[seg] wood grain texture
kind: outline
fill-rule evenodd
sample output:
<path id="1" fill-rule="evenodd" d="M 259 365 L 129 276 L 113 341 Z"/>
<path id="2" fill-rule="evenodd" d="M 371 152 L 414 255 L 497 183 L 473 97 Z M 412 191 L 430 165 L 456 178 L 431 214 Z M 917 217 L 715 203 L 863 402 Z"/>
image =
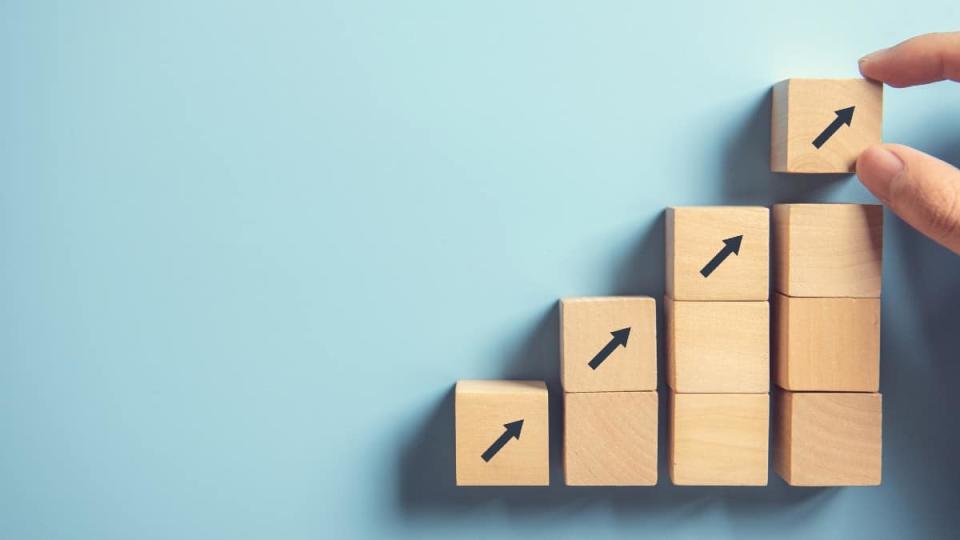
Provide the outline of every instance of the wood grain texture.
<path id="1" fill-rule="evenodd" d="M 871 145 L 880 143 L 882 138 L 882 84 L 864 79 L 789 79 L 773 86 L 771 137 L 771 169 L 776 172 L 803 173 L 839 173 L 854 172 L 855 162 L 860 153 Z M 818 149 L 812 142 L 837 118 L 835 111 L 855 106 L 850 125 L 843 125 Z"/>
<path id="2" fill-rule="evenodd" d="M 778 292 L 793 297 L 837 297 L 876 298 L 881 295 L 883 238 L 883 209 L 877 205 L 839 204 L 780 204 L 773 207 L 775 287 Z"/>
<path id="3" fill-rule="evenodd" d="M 563 299 L 560 303 L 561 348 L 561 379 L 564 390 L 568 392 L 639 391 L 657 390 L 656 304 L 654 298 L 637 296 L 633 297 L 604 297 Z M 595 370 L 588 364 L 612 339 L 611 332 L 630 327 L 626 346 L 617 346 Z"/>
<path id="4" fill-rule="evenodd" d="M 769 209 L 762 207 L 674 207 L 666 209 L 666 293 L 677 300 L 767 300 L 769 292 Z M 723 240 L 743 235 L 739 254 L 730 254 L 708 278 L 699 272 L 725 245 Z"/>
<path id="5" fill-rule="evenodd" d="M 602 392 L 598 393 L 565 393 L 564 467 L 565 481 L 568 486 L 651 486 L 657 484 L 658 392 Z"/>
<path id="6" fill-rule="evenodd" d="M 549 485 L 548 394 L 544 381 L 459 381 L 456 386 L 455 397 L 456 480 L 458 486 L 479 485 Z M 510 439 L 488 463 L 480 457 L 505 431 L 504 425 L 522 419 L 523 423 L 519 439 Z"/>
<path id="7" fill-rule="evenodd" d="M 672 393 L 670 402 L 669 469 L 672 482 L 677 485 L 767 485 L 768 474 L 769 394 L 684 394 Z"/>
<path id="8" fill-rule="evenodd" d="M 822 393 L 778 391 L 776 395 L 777 403 L 777 418 L 774 441 L 774 469 L 788 484 L 796 486 L 873 486 L 881 484 L 882 454 L 882 395 L 877 393 Z"/>
<path id="9" fill-rule="evenodd" d="M 877 298 L 794 298 L 775 293 L 774 298 L 774 375 L 776 383 L 784 389 L 796 391 L 830 391 L 875 392 L 879 390 L 881 301 Z"/>
<path id="10" fill-rule="evenodd" d="M 680 302 L 667 297 L 665 301 L 667 366 L 668 385 L 677 392 L 696 393 L 767 393 L 769 389 L 769 333 L 769 302 Z"/>

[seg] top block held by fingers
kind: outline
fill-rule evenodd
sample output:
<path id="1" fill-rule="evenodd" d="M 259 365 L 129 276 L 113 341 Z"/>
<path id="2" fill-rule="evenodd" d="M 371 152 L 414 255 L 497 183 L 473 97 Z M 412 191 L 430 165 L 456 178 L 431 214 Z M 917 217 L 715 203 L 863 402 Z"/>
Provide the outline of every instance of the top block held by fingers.
<path id="1" fill-rule="evenodd" d="M 764 207 L 679 207 L 666 209 L 666 293 L 676 301 L 764 301 L 768 299 L 769 287 L 769 210 Z"/>
<path id="2" fill-rule="evenodd" d="M 854 172 L 857 156 L 869 146 L 881 143 L 882 119 L 882 84 L 864 79 L 789 79 L 774 85 L 771 138 L 771 169 L 775 172 L 802 173 L 843 173 Z"/>

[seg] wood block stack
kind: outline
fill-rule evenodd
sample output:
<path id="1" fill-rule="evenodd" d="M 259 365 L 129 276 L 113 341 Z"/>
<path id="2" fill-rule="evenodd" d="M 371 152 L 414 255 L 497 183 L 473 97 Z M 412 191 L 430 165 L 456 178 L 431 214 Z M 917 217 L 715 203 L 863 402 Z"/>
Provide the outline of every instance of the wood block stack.
<path id="1" fill-rule="evenodd" d="M 775 355 L 774 376 L 778 387 L 774 461 L 775 470 L 791 486 L 879 485 L 881 479 L 881 450 L 882 400 L 879 387 L 881 262 L 883 213 L 880 206 L 844 204 L 777 204 L 773 211 L 775 253 L 774 346 Z"/>
<path id="2" fill-rule="evenodd" d="M 767 485 L 769 410 L 769 210 L 761 207 L 687 207 L 666 210 L 666 288 L 667 376 L 670 389 L 669 469 L 672 482 L 678 485 Z"/>
<path id="3" fill-rule="evenodd" d="M 561 380 L 564 392 L 564 475 L 568 486 L 648 486 L 657 484 L 658 404 L 656 358 L 656 308 L 654 299 L 647 297 L 564 298 L 560 303 L 561 347 Z"/>

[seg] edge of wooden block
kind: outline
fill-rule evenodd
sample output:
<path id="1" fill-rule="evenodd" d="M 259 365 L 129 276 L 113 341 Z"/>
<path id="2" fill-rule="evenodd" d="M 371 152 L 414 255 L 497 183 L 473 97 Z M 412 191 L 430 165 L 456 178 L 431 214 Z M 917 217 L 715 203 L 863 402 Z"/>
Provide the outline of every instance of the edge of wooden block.
<path id="1" fill-rule="evenodd" d="M 791 462 L 791 455 L 792 451 L 790 438 L 792 413 L 792 404 L 791 393 L 782 389 L 776 389 L 774 401 L 776 409 L 776 424 L 773 428 L 774 435 L 773 440 L 774 445 L 773 466 L 774 470 L 787 484 L 792 485 Z"/>
<path id="2" fill-rule="evenodd" d="M 663 303 L 664 305 L 664 340 L 666 359 L 665 367 L 666 371 L 666 380 L 668 387 L 672 390 L 676 391 L 676 378 L 677 380 L 675 357 L 675 326 L 674 322 L 675 312 L 675 300 L 671 297 L 665 294 Z"/>
<path id="3" fill-rule="evenodd" d="M 507 393 L 512 392 L 542 394 L 546 395 L 548 391 L 545 381 L 539 380 L 509 379 L 478 379 L 474 380 L 458 380 L 455 385 L 455 396 L 467 394 L 484 394 Z"/>
<path id="4" fill-rule="evenodd" d="M 771 305 L 771 329 L 772 351 L 773 357 L 771 362 L 772 378 L 774 383 L 784 389 L 791 389 L 789 366 L 787 359 L 787 355 L 789 348 L 789 297 L 774 290 Z"/>
<path id="5" fill-rule="evenodd" d="M 788 172 L 788 146 L 787 141 L 789 114 L 789 88 L 790 78 L 774 84 L 771 90 L 772 97 L 771 122 L 771 152 L 770 156 L 772 172 Z"/>
<path id="6" fill-rule="evenodd" d="M 791 204 L 775 204 L 772 209 L 771 215 L 772 221 L 772 233 L 774 246 L 772 250 L 773 274 L 773 284 L 774 294 L 779 293 L 788 294 L 790 278 L 790 236 L 789 232 L 790 224 Z"/>
<path id="7" fill-rule="evenodd" d="M 675 282 L 674 277 L 675 263 L 674 259 L 675 255 L 675 226 L 676 212 L 674 207 L 667 207 L 664 212 L 665 226 L 665 293 L 672 296 L 675 294 Z"/>
<path id="8" fill-rule="evenodd" d="M 568 386 L 568 383 L 566 375 L 565 342 L 565 330 L 564 313 L 565 305 L 570 301 L 567 299 L 560 299 L 558 303 L 559 319 L 559 345 L 560 367 L 560 381 L 562 390 L 566 390 Z"/>

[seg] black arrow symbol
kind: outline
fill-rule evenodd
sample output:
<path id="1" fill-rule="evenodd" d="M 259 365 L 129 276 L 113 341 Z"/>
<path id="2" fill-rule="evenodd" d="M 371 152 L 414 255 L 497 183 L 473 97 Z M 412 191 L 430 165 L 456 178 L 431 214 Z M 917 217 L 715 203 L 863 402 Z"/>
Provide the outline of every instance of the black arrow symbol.
<path id="1" fill-rule="evenodd" d="M 505 430 L 504 432 L 481 456 L 485 462 L 489 462 L 507 443 L 512 438 L 519 440 L 522 427 L 524 420 L 522 419 L 510 423 L 504 424 Z"/>
<path id="2" fill-rule="evenodd" d="M 738 256 L 743 236 L 740 235 L 723 240 L 725 246 L 701 269 L 700 273 L 706 278 L 732 253 Z"/>
<path id="3" fill-rule="evenodd" d="M 603 363 L 608 356 L 619 346 L 626 347 L 630 331 L 630 327 L 611 332 L 612 338 L 597 354 L 588 364 L 594 370 Z"/>
<path id="4" fill-rule="evenodd" d="M 852 119 L 855 107 L 850 107 L 834 111 L 836 116 L 832 123 L 826 127 L 812 143 L 817 149 L 818 149 L 829 140 L 836 131 L 844 124 L 850 126 L 852 122 Z"/>

